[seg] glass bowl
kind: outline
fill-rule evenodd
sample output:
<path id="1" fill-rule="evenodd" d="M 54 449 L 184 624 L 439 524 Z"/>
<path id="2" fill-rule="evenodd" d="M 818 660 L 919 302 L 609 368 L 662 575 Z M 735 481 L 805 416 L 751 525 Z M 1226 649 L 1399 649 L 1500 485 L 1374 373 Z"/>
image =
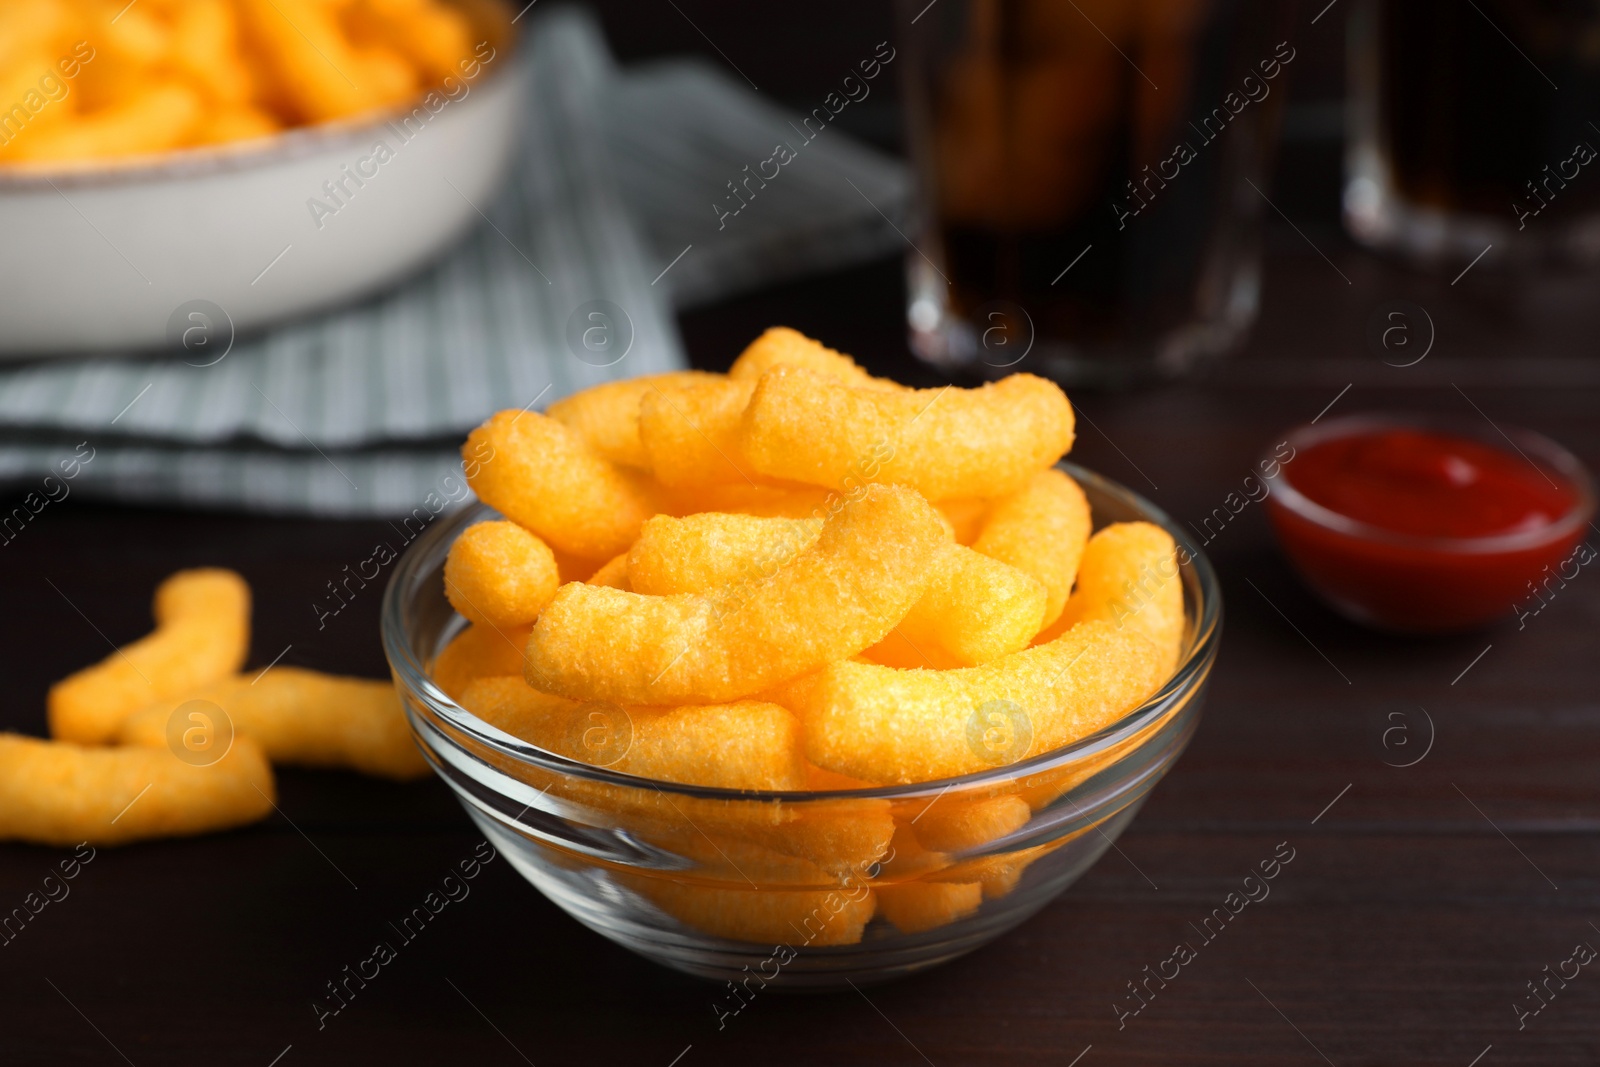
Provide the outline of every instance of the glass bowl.
<path id="1" fill-rule="evenodd" d="M 648 780 L 556 755 L 491 726 L 453 702 L 428 674 L 437 654 L 464 625 L 444 597 L 442 571 L 449 547 L 464 528 L 497 515 L 480 504 L 436 523 L 405 553 L 388 585 L 381 614 L 384 646 L 416 741 L 488 839 L 533 885 L 578 921 L 640 955 L 681 971 L 729 983 L 726 1010 L 730 1015 L 765 985 L 823 988 L 888 980 L 961 956 L 1020 924 L 1080 877 L 1115 840 L 1195 731 L 1221 632 L 1221 591 L 1213 570 L 1166 515 L 1129 490 L 1073 465 L 1061 464 L 1085 489 L 1097 524 L 1144 519 L 1164 527 L 1180 544 L 1187 625 L 1179 668 L 1158 692 L 1115 724 L 1072 745 L 963 777 L 902 786 L 798 792 L 737 791 Z M 972 709 L 954 707 L 951 713 L 969 717 L 969 737 L 1003 760 L 1008 725 L 1003 714 L 981 722 Z"/>
<path id="2" fill-rule="evenodd" d="M 1596 510 L 1595 484 L 1579 459 L 1560 445 L 1533 431 L 1447 415 L 1393 413 L 1351 415 L 1297 428 L 1285 436 L 1292 456 L 1281 464 L 1266 456 L 1260 463 L 1278 468 L 1268 480 L 1267 512 L 1280 545 L 1306 584 L 1347 619 L 1394 633 L 1425 634 L 1465 631 L 1494 621 L 1536 614 L 1545 604 L 1534 583 L 1549 594 L 1552 577 L 1560 588 L 1573 576 L 1563 572 Z M 1485 537 L 1440 537 L 1403 534 L 1348 517 L 1311 500 L 1295 486 L 1293 456 L 1321 442 L 1388 429 L 1428 430 L 1475 441 L 1506 453 L 1506 444 L 1544 476 L 1571 486 L 1573 500 L 1568 512 L 1549 524 L 1529 531 Z"/>

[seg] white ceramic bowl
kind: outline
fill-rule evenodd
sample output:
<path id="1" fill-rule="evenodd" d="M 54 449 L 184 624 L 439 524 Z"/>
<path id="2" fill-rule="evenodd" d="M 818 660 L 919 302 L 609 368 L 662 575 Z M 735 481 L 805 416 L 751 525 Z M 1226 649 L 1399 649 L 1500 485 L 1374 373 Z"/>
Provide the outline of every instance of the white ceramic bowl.
<path id="1" fill-rule="evenodd" d="M 217 306 L 241 332 L 367 294 L 417 269 L 482 217 L 511 162 L 523 99 L 521 55 L 514 36 L 487 44 L 478 74 L 435 97 L 436 111 L 420 104 L 351 121 L 300 128 L 235 146 L 193 149 L 88 169 L 81 166 L 48 170 L 0 168 L 0 359 L 94 351 L 136 351 L 175 344 L 174 313 L 201 300 Z M 344 187 L 330 197 L 327 182 Z"/>

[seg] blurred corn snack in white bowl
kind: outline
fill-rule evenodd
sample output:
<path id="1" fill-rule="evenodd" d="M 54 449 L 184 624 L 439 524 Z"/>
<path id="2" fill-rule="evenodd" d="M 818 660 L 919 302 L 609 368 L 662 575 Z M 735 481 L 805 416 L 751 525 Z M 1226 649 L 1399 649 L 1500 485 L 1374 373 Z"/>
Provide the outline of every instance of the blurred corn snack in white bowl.
<path id="1" fill-rule="evenodd" d="M 93 0 L 13 0 L 0 18 L 0 357 L 174 347 L 196 326 L 242 332 L 374 291 L 423 265 L 477 220 L 509 169 L 523 97 L 515 29 L 499 0 L 154 0 L 123 9 Z"/>

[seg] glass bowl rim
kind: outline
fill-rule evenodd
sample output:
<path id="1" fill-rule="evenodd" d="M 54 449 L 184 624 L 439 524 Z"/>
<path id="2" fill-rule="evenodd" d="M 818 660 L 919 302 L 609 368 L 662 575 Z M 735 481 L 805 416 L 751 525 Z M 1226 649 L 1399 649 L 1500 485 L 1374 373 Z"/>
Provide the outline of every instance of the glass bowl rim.
<path id="1" fill-rule="evenodd" d="M 480 745 L 523 765 L 596 783 L 636 789 L 649 787 L 666 794 L 706 800 L 791 803 L 835 799 L 914 799 L 961 789 L 979 789 L 1055 770 L 1103 753 L 1165 717 L 1175 702 L 1188 696 L 1206 679 L 1219 646 L 1223 608 L 1220 582 L 1210 562 L 1164 511 L 1124 485 L 1064 460 L 1055 466 L 1097 493 L 1113 498 L 1172 535 L 1185 566 L 1192 565 L 1199 601 L 1194 628 L 1176 670 L 1161 688 L 1114 722 L 1091 735 L 1027 759 L 961 775 L 922 782 L 857 789 L 803 790 L 746 790 L 694 785 L 633 775 L 559 756 L 484 722 L 448 697 L 428 674 L 406 635 L 404 591 L 416 582 L 425 557 L 474 523 L 499 513 L 479 501 L 431 524 L 403 553 L 385 589 L 381 610 L 380 631 L 385 654 L 398 684 L 441 722 Z M 429 729 L 480 761 L 481 757 L 432 722 Z"/>
<path id="2" fill-rule="evenodd" d="M 1531 452 L 1569 482 L 1575 493 L 1571 509 L 1543 529 L 1479 537 L 1454 537 L 1405 534 L 1351 518 L 1313 501 L 1295 488 L 1288 473 L 1293 461 L 1279 461 L 1279 471 L 1266 479 L 1281 507 L 1313 525 L 1358 540 L 1435 553 L 1491 555 L 1534 548 L 1561 542 L 1590 522 L 1596 510 L 1596 490 L 1592 476 L 1579 458 L 1568 449 L 1544 435 L 1522 427 L 1489 422 L 1487 427 L 1461 414 L 1404 411 L 1382 411 L 1343 415 L 1318 426 L 1307 423 L 1285 433 L 1284 441 L 1297 449 L 1374 429 L 1430 429 L 1486 443 L 1504 452 L 1501 441 L 1507 441 L 1542 474 L 1549 475 L 1527 455 Z M 1262 463 L 1278 460 L 1275 454 L 1264 454 Z"/>

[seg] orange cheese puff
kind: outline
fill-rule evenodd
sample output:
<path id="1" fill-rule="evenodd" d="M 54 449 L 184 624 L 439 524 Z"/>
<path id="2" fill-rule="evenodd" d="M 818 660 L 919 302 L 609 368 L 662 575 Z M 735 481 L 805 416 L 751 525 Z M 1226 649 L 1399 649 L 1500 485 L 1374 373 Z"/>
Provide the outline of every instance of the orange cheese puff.
<path id="1" fill-rule="evenodd" d="M 250 30 L 250 37 L 266 67 L 272 71 L 274 85 L 301 120 L 320 122 L 366 111 L 381 102 L 381 98 L 364 77 L 368 71 L 337 23 L 335 12 L 317 0 L 237 0 Z"/>
<path id="2" fill-rule="evenodd" d="M 653 793 L 658 810 L 641 835 L 669 850 L 695 855 L 708 865 L 711 861 L 692 839 L 708 833 L 728 857 L 734 857 L 745 874 L 764 886 L 777 879 L 785 858 L 802 861 L 827 876 L 813 883 L 848 884 L 877 875 L 880 865 L 889 860 L 896 827 L 890 803 L 880 798 L 845 798 L 789 804 L 700 801 L 682 797 L 672 800 Z M 872 784 L 805 765 L 806 790 L 871 788 Z M 767 881 L 746 863 L 765 862 Z M 797 879 L 784 873 L 782 881 L 795 886 Z M 735 848 L 749 850 L 748 859 Z M 642 825 L 636 815 L 630 825 Z M 637 804 L 624 804 L 619 807 L 637 808 Z"/>
<path id="3" fill-rule="evenodd" d="M 53 58 L 52 53 L 61 38 L 75 32 L 80 23 L 79 14 L 59 4 L 34 4 L 0 4 L 0 80 L 14 75 L 20 82 L 35 82 L 42 72 L 50 68 Z M 6 84 L 4 89 L 13 90 L 14 84 Z"/>
<path id="4" fill-rule="evenodd" d="M 541 732 L 549 734 L 551 725 L 561 716 L 582 706 L 578 702 L 532 689 L 519 674 L 479 675 L 468 682 L 457 702 L 464 708 L 497 728 L 563 755 L 568 755 L 566 739 L 557 739 L 558 743 L 550 744 L 535 739 L 533 735 Z M 629 731 L 622 730 L 618 742 L 627 742 Z M 600 762 L 586 756 L 585 762 Z M 620 755 L 620 750 L 608 754 Z"/>
<path id="5" fill-rule="evenodd" d="M 927 591 L 895 629 L 915 648 L 935 646 L 947 652 L 959 666 L 975 666 L 1025 648 L 1040 629 L 1047 599 L 1044 587 L 1023 571 L 963 546 L 951 544 L 944 546 L 934 560 Z"/>
<path id="6" fill-rule="evenodd" d="M 1027 824 L 1031 816 L 1031 809 L 1026 801 L 1014 794 L 976 799 L 939 800 L 917 813 L 914 827 L 918 840 L 931 851 L 954 852 L 975 848 L 1014 832 Z"/>
<path id="7" fill-rule="evenodd" d="M 550 785 L 550 793 L 582 809 L 580 820 L 593 825 L 624 826 L 641 838 L 673 851 L 688 851 L 706 861 L 705 856 L 683 841 L 707 834 L 731 856 L 736 854 L 730 842 L 774 856 L 806 861 L 827 877 L 806 879 L 808 884 L 841 884 L 873 876 L 888 850 L 896 828 L 889 802 L 878 798 L 811 800 L 801 803 L 706 799 L 668 795 L 646 783 L 636 788 L 579 782 L 571 778 L 552 782 L 524 771 L 517 776 L 538 788 Z M 603 714 L 600 721 L 590 720 L 584 729 L 605 731 L 615 720 L 616 706 L 590 706 Z M 767 864 L 767 877 L 775 877 L 785 863 L 776 859 Z M 604 736 L 591 735 L 587 743 L 594 749 L 606 744 Z M 493 695 L 493 688 L 487 683 L 473 696 Z M 757 872 L 747 869 L 745 873 L 758 880 Z"/>
<path id="8" fill-rule="evenodd" d="M 1132 710 L 1162 682 L 1166 656 L 1142 632 L 1097 620 L 1082 623 L 1048 644 L 1035 646 L 980 666 L 955 670 L 902 670 L 858 662 L 837 662 L 772 692 L 769 697 L 796 712 L 804 726 L 808 759 L 833 771 L 890 783 L 922 782 L 974 772 L 1049 751 L 1099 731 Z"/>
<path id="9" fill-rule="evenodd" d="M 880 885 L 874 889 L 878 899 L 878 913 L 903 933 L 917 933 L 952 923 L 977 911 L 985 895 L 981 883 L 912 882 Z"/>
<path id="10" fill-rule="evenodd" d="M 432 676 L 438 687 L 458 703 L 470 682 L 475 678 L 520 674 L 524 668 L 524 650 L 531 627 L 502 629 L 474 624 L 463 630 L 438 655 L 432 667 Z"/>
<path id="11" fill-rule="evenodd" d="M 246 736 L 257 742 L 275 764 L 346 769 L 402 781 L 427 776 L 429 767 L 414 743 L 393 682 L 330 675 L 290 666 L 277 666 L 256 677 L 244 676 L 152 705 L 128 719 L 119 734 L 122 743 L 155 747 L 187 743 L 188 730 L 197 726 L 213 737 L 230 723 L 234 736 Z M 217 723 L 214 710 L 184 708 L 191 701 L 201 701 L 219 708 L 225 722 Z"/>
<path id="12" fill-rule="evenodd" d="M 238 54 L 238 27 L 233 5 L 227 0 L 186 0 L 174 10 L 171 61 L 201 86 L 212 99 L 221 104 L 239 106 L 249 105 L 254 87 L 251 67 Z"/>
<path id="13" fill-rule="evenodd" d="M 1111 767 L 1141 745 L 1172 716 L 1182 709 L 1183 704 L 1177 704 L 1159 719 L 1149 721 L 1140 730 L 1092 755 L 1087 755 L 1068 764 L 1030 776 L 1018 782 L 1018 795 L 1036 811 L 1046 808 L 1061 795 Z"/>
<path id="14" fill-rule="evenodd" d="M 801 485 L 797 483 L 752 485 L 741 482 L 729 485 L 677 487 L 669 491 L 669 513 L 682 516 L 705 512 L 733 513 L 769 517 L 799 518 L 824 516 L 831 509 L 829 498 L 838 496 L 818 487 Z"/>
<path id="15" fill-rule="evenodd" d="M 984 522 L 995 501 L 986 498 L 970 497 L 959 497 L 936 502 L 935 506 L 951 525 L 954 542 L 970 547 L 982 531 Z"/>
<path id="16" fill-rule="evenodd" d="M 121 648 L 106 659 L 55 684 L 48 694 L 48 716 L 52 738 L 86 744 L 110 743 L 126 717 L 152 703 L 196 689 L 240 670 L 249 648 L 250 589 L 236 572 L 214 568 L 176 572 L 158 587 L 154 601 L 155 631 Z"/>
<path id="17" fill-rule="evenodd" d="M 1032 863 L 1077 837 L 1093 830 L 1089 829 L 1072 833 L 1060 840 L 1000 855 L 989 857 L 963 864 L 933 877 L 942 878 L 947 874 L 951 877 L 976 878 L 982 886 L 984 898 L 992 900 L 1005 896 L 1015 889 L 1025 872 Z"/>
<path id="18" fill-rule="evenodd" d="M 464 691 L 460 704 L 488 723 L 556 754 L 646 778 L 728 789 L 803 790 L 805 777 L 798 726 L 792 714 L 777 705 L 748 701 L 722 705 L 624 709 L 616 705 L 582 704 L 532 690 L 520 676 L 476 679 Z"/>
<path id="19" fill-rule="evenodd" d="M 571 776 L 560 777 L 524 765 L 519 769 L 508 766 L 503 769 L 538 790 L 549 786 L 549 795 L 565 802 L 572 819 L 586 825 L 624 829 L 640 839 L 660 844 L 663 848 L 678 849 L 690 835 L 704 843 L 706 835 L 726 848 L 728 841 L 738 841 L 780 857 L 774 861 L 774 872 L 794 859 L 807 859 L 798 849 L 781 850 L 765 843 L 756 829 L 784 824 L 791 814 L 787 806 L 756 800 L 711 800 L 671 794 L 646 779 L 633 787 L 583 781 Z M 830 874 L 823 883 L 837 883 L 839 878 Z"/>
<path id="20" fill-rule="evenodd" d="M 555 594 L 559 581 L 556 559 L 548 546 L 539 538 L 511 521 L 480 522 L 464 530 L 451 546 L 444 569 L 445 588 L 448 599 L 457 612 L 474 622 L 504 629 L 531 624 Z"/>
<path id="21" fill-rule="evenodd" d="M 884 884 L 910 881 L 948 868 L 950 864 L 948 855 L 925 848 L 917 838 L 912 822 L 896 818 L 894 831 L 890 845 L 877 872 L 878 879 Z M 913 820 L 917 812 L 911 812 Z M 901 805 L 891 805 L 897 809 Z M 975 880 L 969 877 L 966 881 Z"/>
<path id="22" fill-rule="evenodd" d="M 89 160 L 163 152 L 187 144 L 204 117 L 204 104 L 197 93 L 179 82 L 156 82 L 138 89 L 115 104 L 36 131 L 25 140 L 19 138 L 9 157 L 19 161 L 43 162 Z"/>
<path id="23" fill-rule="evenodd" d="M 779 852 L 807 859 L 842 879 L 868 877 L 888 853 L 896 829 L 890 802 L 879 798 L 838 798 L 786 806 L 787 818 L 780 822 L 759 822 L 748 818 L 744 824 L 726 823 L 727 829 Z"/>
<path id="24" fill-rule="evenodd" d="M 633 710 L 633 742 L 616 769 L 644 777 L 717 788 L 792 791 L 805 789 L 803 750 L 798 723 L 792 714 L 778 705 L 751 700 L 719 705 L 686 706 L 659 711 Z"/>
<path id="25" fill-rule="evenodd" d="M 875 909 L 874 894 L 863 884 L 826 890 L 788 890 L 711 887 L 650 876 L 629 875 L 626 882 L 662 910 L 690 927 L 730 940 L 783 946 L 791 952 L 798 948 L 857 944 Z"/>
<path id="26" fill-rule="evenodd" d="M 526 679 L 537 688 L 572 698 L 634 704 L 722 702 L 752 695 L 798 675 L 855 654 L 880 640 L 922 594 L 933 554 L 943 542 L 943 530 L 933 509 L 915 493 L 899 487 L 872 485 L 826 522 L 817 542 L 766 578 L 712 593 L 658 597 L 578 584 L 564 585 L 534 627 L 527 648 Z"/>
<path id="27" fill-rule="evenodd" d="M 720 380 L 720 376 L 698 371 L 686 371 L 626 379 L 597 385 L 555 402 L 546 409 L 547 415 L 578 433 L 600 456 L 613 463 L 644 471 L 650 470 L 650 459 L 640 439 L 639 418 L 641 399 L 660 386 L 688 382 Z"/>
<path id="28" fill-rule="evenodd" d="M 193 140 L 195 144 L 221 144 L 258 138 L 270 135 L 281 129 L 281 124 L 270 114 L 250 105 L 243 105 L 213 110 L 208 113 L 194 133 Z"/>
<path id="29" fill-rule="evenodd" d="M 126 17 L 109 20 L 100 30 L 107 50 L 118 59 L 137 67 L 153 66 L 167 60 L 175 43 L 172 28 L 163 14 L 150 9 L 147 4 L 145 10 L 125 12 Z"/>
<path id="30" fill-rule="evenodd" d="M 1161 528 L 1146 522 L 1115 523 L 1099 531 L 1087 543 L 1078 575 L 1078 587 L 1063 611 L 1059 625 L 1069 627 L 1098 619 L 1146 635 L 1162 652 L 1163 680 L 1176 668 L 1185 625 L 1183 593 L 1173 538 Z"/>
<path id="31" fill-rule="evenodd" d="M 745 411 L 740 439 L 744 458 L 754 470 L 766 475 L 842 490 L 871 479 L 909 486 L 930 500 L 1011 493 L 1022 488 L 1037 471 L 1056 462 L 1072 446 L 1074 421 L 1071 407 L 1055 383 L 1022 373 L 979 388 L 893 391 L 849 386 L 801 368 L 778 366 L 761 379 Z"/>
<path id="32" fill-rule="evenodd" d="M 799 366 L 848 384 L 864 387 L 902 389 L 898 383 L 872 377 L 850 357 L 829 348 L 791 328 L 771 327 L 747 347 L 729 368 L 728 377 L 735 380 L 755 382 L 776 365 Z"/>
<path id="33" fill-rule="evenodd" d="M 587 559 L 605 561 L 630 547 L 642 523 L 659 509 L 646 483 L 602 459 L 575 431 L 544 415 L 511 409 L 496 414 L 470 434 L 462 453 L 468 464 L 469 483 L 481 500 L 541 537 L 552 547 Z"/>
<path id="34" fill-rule="evenodd" d="M 660 596 L 682 593 L 705 593 L 723 586 L 769 577 L 796 555 L 813 545 L 822 532 L 823 521 L 815 518 L 794 519 L 761 517 L 740 514 L 708 512 L 678 518 L 662 515 L 647 520 L 628 556 L 628 571 L 634 592 Z"/>
<path id="35" fill-rule="evenodd" d="M 754 471 L 741 455 L 739 444 L 741 418 L 755 386 L 754 382 L 715 378 L 658 385 L 641 396 L 639 407 L 639 436 L 654 475 L 667 487 L 695 487 L 721 485 L 759 485 L 770 482 Z"/>
<path id="36" fill-rule="evenodd" d="M 1085 835 L 1098 833 L 1096 825 L 1075 830 L 1054 841 L 1045 844 L 983 856 L 952 863 L 942 869 L 924 874 L 924 879 L 931 882 L 978 883 L 982 886 L 985 899 L 995 899 L 1006 895 L 1014 889 L 1029 866 L 1043 856 Z"/>
<path id="37" fill-rule="evenodd" d="M 434 83 L 442 82 L 445 77 L 459 76 L 458 62 L 471 56 L 472 27 L 462 13 L 453 7 L 428 0 L 365 0 L 363 4 L 353 5 L 351 14 L 356 22 L 371 21 L 370 30 L 400 50 L 425 78 Z"/>
<path id="38" fill-rule="evenodd" d="M 1058 469 L 1039 471 L 1022 491 L 995 502 L 971 546 L 978 552 L 1016 567 L 1043 583 L 1047 597 L 1043 626 L 1048 626 L 1059 617 L 1073 585 L 1090 530 L 1090 510 L 1082 490 L 1071 477 Z"/>
<path id="39" fill-rule="evenodd" d="M 615 557 L 597 571 L 587 580 L 587 584 L 614 588 L 626 591 L 633 591 L 629 571 L 629 553 L 623 553 Z"/>
<path id="40" fill-rule="evenodd" d="M 919 840 L 926 811 L 931 810 L 926 801 L 903 802 L 895 806 L 911 821 L 897 820 L 897 829 L 891 852 L 892 860 L 884 865 L 881 878 L 888 884 L 913 883 L 918 882 L 980 885 L 984 897 L 1002 896 L 1013 887 L 1037 848 L 954 861 L 948 853 L 927 848 Z"/>
<path id="41" fill-rule="evenodd" d="M 192 835 L 244 825 L 271 813 L 275 790 L 271 769 L 261 749 L 248 738 L 236 738 L 227 753 L 214 764 L 199 766 L 185 762 L 167 748 L 99 748 L 0 733 L 0 840 L 19 840 L 62 847 L 85 842 L 94 845 L 113 845 L 148 838 Z"/>
<path id="42" fill-rule="evenodd" d="M 693 873 L 700 882 L 729 883 L 744 887 L 753 886 L 766 890 L 831 889 L 841 884 L 841 879 L 804 858 L 785 854 L 707 826 L 697 819 L 692 822 L 680 817 L 675 826 L 657 824 L 641 830 L 637 821 L 631 821 L 628 829 L 636 836 L 659 848 L 694 861 Z"/>
<path id="43" fill-rule="evenodd" d="M 1034 811 L 1044 810 L 1063 794 L 1102 773 L 1114 773 L 1113 767 L 1131 752 L 1138 749 L 1154 734 L 1185 709 L 1187 701 L 1173 701 L 1160 717 L 1147 720 L 1141 728 L 1093 754 L 1087 754 L 1067 764 L 1028 776 L 1013 783 L 1016 793 L 1030 804 Z"/>
<path id="44" fill-rule="evenodd" d="M 54 52 L 57 32 L 44 21 L 55 21 L 43 11 L 18 11 L 0 6 L 0 99 L 7 101 L 6 108 L 13 103 L 21 105 L 20 117 L 16 111 L 0 112 L 0 160 L 4 160 L 13 154 L 25 131 L 30 135 L 64 122 L 69 122 L 75 117 L 64 101 L 50 107 L 40 90 L 39 79 L 56 68 Z M 30 94 L 41 110 L 31 115 L 25 103 Z M 28 39 L 35 35 L 41 36 L 36 44 Z"/>
<path id="45" fill-rule="evenodd" d="M 418 73 L 406 58 L 394 49 L 380 43 L 352 48 L 352 56 L 357 70 L 353 75 L 370 97 L 369 107 L 397 104 L 422 94 Z M 426 103 L 417 103 L 417 107 L 426 107 Z"/>

